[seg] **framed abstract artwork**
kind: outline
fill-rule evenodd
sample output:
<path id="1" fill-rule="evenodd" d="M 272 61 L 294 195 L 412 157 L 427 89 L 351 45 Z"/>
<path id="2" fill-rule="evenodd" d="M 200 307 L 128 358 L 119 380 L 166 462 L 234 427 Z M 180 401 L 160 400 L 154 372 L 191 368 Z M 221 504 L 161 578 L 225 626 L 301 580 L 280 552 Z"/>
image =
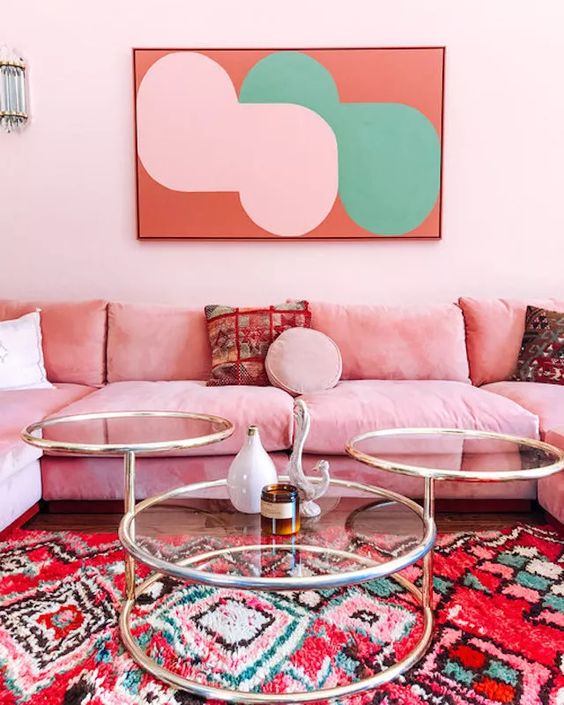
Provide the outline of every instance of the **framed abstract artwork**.
<path id="1" fill-rule="evenodd" d="M 445 47 L 410 48 L 298 49 L 133 49 L 134 62 L 138 239 L 185 239 L 306 240 L 410 238 L 433 239 L 441 238 L 441 201 L 444 64 Z"/>

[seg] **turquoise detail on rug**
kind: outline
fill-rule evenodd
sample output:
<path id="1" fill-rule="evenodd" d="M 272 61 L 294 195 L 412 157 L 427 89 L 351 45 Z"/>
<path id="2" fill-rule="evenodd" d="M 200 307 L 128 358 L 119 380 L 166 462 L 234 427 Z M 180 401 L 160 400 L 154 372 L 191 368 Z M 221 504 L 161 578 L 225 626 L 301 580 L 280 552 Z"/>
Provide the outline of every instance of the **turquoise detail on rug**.
<path id="1" fill-rule="evenodd" d="M 454 677 L 457 681 L 465 684 L 466 685 L 471 685 L 476 675 L 464 668 L 459 664 L 452 661 L 448 661 L 445 666 L 445 674 Z"/>
<path id="2" fill-rule="evenodd" d="M 516 579 L 521 585 L 525 587 L 530 588 L 537 590 L 546 590 L 550 586 L 550 582 L 546 579 L 540 576 L 534 575 L 525 571 L 521 571 L 516 574 Z"/>
<path id="3" fill-rule="evenodd" d="M 446 595 L 453 586 L 452 581 L 435 576 L 433 580 L 434 589 L 442 595 Z"/>
<path id="4" fill-rule="evenodd" d="M 491 591 L 486 588 L 480 581 L 476 576 L 468 572 L 464 577 L 463 584 L 467 587 L 473 588 L 481 591 L 489 595 L 491 594 Z"/>
<path id="5" fill-rule="evenodd" d="M 389 597 L 395 594 L 403 592 L 403 588 L 396 582 L 387 578 L 381 578 L 366 584 L 366 589 L 371 593 L 381 597 Z"/>
<path id="6" fill-rule="evenodd" d="M 500 680 L 516 687 L 518 683 L 518 674 L 514 669 L 499 661 L 494 659 L 490 663 L 485 673 L 495 679 Z"/>
<path id="7" fill-rule="evenodd" d="M 504 552 L 498 556 L 497 560 L 498 562 L 511 567 L 520 568 L 524 566 L 528 561 L 529 559 L 512 553 Z"/>
<path id="8" fill-rule="evenodd" d="M 130 693 L 135 694 L 138 692 L 140 683 L 143 677 L 143 673 L 138 670 L 128 670 L 123 676 L 123 685 Z"/>
<path id="9" fill-rule="evenodd" d="M 564 598 L 553 594 L 549 594 L 544 597 L 543 606 L 548 606 L 555 610 L 555 611 L 564 613 Z"/>

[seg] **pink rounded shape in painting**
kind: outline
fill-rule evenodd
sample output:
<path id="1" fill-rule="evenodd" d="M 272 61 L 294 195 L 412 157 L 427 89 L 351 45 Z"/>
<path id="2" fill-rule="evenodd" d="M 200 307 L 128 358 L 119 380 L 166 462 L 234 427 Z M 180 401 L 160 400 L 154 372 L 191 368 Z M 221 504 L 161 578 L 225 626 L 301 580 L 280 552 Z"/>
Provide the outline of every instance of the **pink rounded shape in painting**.
<path id="1" fill-rule="evenodd" d="M 181 191 L 239 191 L 242 206 L 255 224 L 278 236 L 301 236 L 315 228 L 330 212 L 338 191 L 338 156 L 336 138 L 331 128 L 318 114 L 302 106 L 290 104 L 239 104 L 231 78 L 220 65 L 199 52 L 179 52 L 166 55 L 150 67 L 140 84 L 137 100 L 138 146 L 139 158 L 152 178 L 169 189 Z"/>
<path id="2" fill-rule="evenodd" d="M 241 123 L 241 144 L 246 144 L 245 154 L 241 154 L 242 163 L 245 167 L 240 193 L 241 203 L 251 218 L 259 225 L 270 232 L 282 236 L 300 236 L 310 231 L 322 222 L 332 209 L 338 190 L 338 150 L 334 132 L 321 116 L 305 107 L 291 104 L 246 104 L 238 106 L 245 118 Z"/>
<path id="3" fill-rule="evenodd" d="M 152 178 L 169 189 L 181 191 L 237 191 L 240 180 L 239 168 L 233 154 L 232 145 L 236 136 L 235 127 L 232 117 L 238 102 L 234 87 L 228 75 L 221 66 L 202 54 L 196 52 L 168 53 L 149 68 L 139 87 L 137 101 L 138 147 L 139 158 Z"/>
<path id="4" fill-rule="evenodd" d="M 296 395 L 321 391 L 334 387 L 340 379 L 342 371 L 342 360 L 340 350 L 334 341 L 322 332 L 316 330 L 296 327 L 283 331 L 271 345 L 266 356 L 265 367 L 271 384 L 284 390 L 291 394 Z"/>

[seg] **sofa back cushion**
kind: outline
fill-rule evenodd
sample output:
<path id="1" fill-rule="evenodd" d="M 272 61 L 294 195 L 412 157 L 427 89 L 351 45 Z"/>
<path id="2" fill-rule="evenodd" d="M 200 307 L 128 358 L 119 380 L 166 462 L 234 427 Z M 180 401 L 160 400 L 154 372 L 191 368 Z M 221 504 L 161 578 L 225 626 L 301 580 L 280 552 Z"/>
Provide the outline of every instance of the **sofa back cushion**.
<path id="1" fill-rule="evenodd" d="M 343 363 L 342 379 L 431 380 L 441 380 L 468 381 L 469 373 L 465 342 L 464 323 L 460 308 L 454 304 L 424 307 L 399 307 L 314 303 L 310 305 L 312 313 L 312 327 L 324 333 L 334 340 L 341 352 Z"/>
<path id="2" fill-rule="evenodd" d="M 0 300 L 0 320 L 14 319 L 41 308 L 41 321 L 42 339 L 45 367 L 49 381 L 55 383 L 73 383 L 94 386 L 103 385 L 105 380 L 106 328 L 106 316 L 107 302 L 99 300 L 68 302 L 6 300 Z"/>
<path id="3" fill-rule="evenodd" d="M 202 309 L 173 308 L 169 306 L 110 303 L 108 310 L 108 382 L 131 381 L 204 380 L 209 378 L 211 369 L 211 355 L 205 315 Z"/>
<path id="4" fill-rule="evenodd" d="M 459 303 L 464 315 L 471 380 L 476 386 L 510 379 L 515 371 L 525 326 L 526 309 L 528 305 L 548 308 L 552 310 L 564 311 L 564 301 L 555 299 L 484 299 L 468 297 L 460 297 Z"/>

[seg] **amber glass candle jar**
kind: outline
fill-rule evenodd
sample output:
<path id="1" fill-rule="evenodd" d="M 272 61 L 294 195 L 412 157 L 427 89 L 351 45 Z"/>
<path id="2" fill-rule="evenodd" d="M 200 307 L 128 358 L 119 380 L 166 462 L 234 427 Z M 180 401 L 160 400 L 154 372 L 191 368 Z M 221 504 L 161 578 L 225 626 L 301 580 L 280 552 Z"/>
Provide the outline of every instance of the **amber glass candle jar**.
<path id="1" fill-rule="evenodd" d="M 262 489 L 261 498 L 261 530 L 267 535 L 292 535 L 298 532 L 300 528 L 299 499 L 297 486 L 282 483 L 267 485 Z"/>

